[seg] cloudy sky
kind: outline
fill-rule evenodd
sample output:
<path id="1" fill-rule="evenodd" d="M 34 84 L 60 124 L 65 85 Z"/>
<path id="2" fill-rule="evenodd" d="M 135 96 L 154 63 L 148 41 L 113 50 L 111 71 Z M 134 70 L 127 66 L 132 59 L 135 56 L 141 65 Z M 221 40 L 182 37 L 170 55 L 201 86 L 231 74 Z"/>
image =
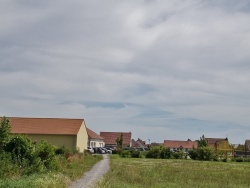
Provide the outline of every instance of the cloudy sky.
<path id="1" fill-rule="evenodd" d="M 168 139 L 182 140 L 197 139 L 203 134 L 207 137 L 228 137 L 231 143 L 243 143 L 246 139 L 250 139 L 250 2 L 246 0 L 172 0 L 166 1 L 140 0 L 136 1 L 132 0 L 120 1 L 114 0 L 98 1 L 94 0 L 88 1 L 78 0 L 74 1 L 50 0 L 37 1 L 19 0 L 10 1 L 2 0 L 0 6 L 0 115 L 23 117 L 43 117 L 84 118 L 87 126 L 96 132 L 105 131 L 131 131 L 134 139 L 140 138 L 147 141 L 158 142 Z"/>

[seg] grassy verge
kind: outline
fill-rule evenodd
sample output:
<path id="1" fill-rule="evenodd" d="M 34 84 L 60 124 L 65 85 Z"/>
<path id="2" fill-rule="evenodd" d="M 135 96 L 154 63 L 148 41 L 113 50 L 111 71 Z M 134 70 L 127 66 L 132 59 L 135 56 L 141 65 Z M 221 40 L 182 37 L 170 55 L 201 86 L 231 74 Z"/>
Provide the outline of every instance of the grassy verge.
<path id="1" fill-rule="evenodd" d="M 47 171 L 43 173 L 28 175 L 30 176 L 21 176 L 17 173 L 13 172 L 12 176 L 8 178 L 0 179 L 0 188 L 4 188 L 8 187 L 15 188 L 28 188 L 26 187 L 33 188 L 56 188 L 60 187 L 61 188 L 68 187 L 71 182 L 75 180 L 80 178 L 86 171 L 90 170 L 93 165 L 102 159 L 102 156 L 94 155 L 78 155 L 78 154 L 71 157 L 67 160 L 63 157 L 57 157 L 57 161 L 59 166 L 59 169 L 54 171 Z"/>
<path id="2" fill-rule="evenodd" d="M 220 188 L 223 187 L 231 188 L 236 187 L 250 187 L 250 163 L 225 162 L 217 162 L 185 160 L 157 159 L 145 159 L 141 158 L 137 159 L 133 158 L 121 158 L 118 156 L 110 156 L 111 160 L 111 169 L 98 184 L 98 188 L 137 188 L 152 187 L 157 188 L 176 187 L 207 187 L 211 188 L 216 187 Z"/>

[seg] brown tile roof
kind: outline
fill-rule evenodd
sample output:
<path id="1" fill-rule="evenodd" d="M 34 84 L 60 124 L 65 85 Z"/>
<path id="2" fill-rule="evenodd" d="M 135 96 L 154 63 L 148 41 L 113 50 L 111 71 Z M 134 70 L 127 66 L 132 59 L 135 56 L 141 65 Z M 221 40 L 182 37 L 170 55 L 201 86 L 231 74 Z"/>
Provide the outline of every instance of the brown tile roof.
<path id="1" fill-rule="evenodd" d="M 115 145 L 117 144 L 116 141 L 117 138 L 120 137 L 121 133 L 123 134 L 123 145 L 125 145 L 130 146 L 131 138 L 131 134 L 132 136 L 131 132 L 100 132 L 100 136 L 104 138 L 104 141 L 106 145 Z"/>
<path id="2" fill-rule="evenodd" d="M 132 144 L 131 142 L 132 147 L 137 147 L 135 148 L 142 147 L 146 147 L 146 143 L 145 145 L 146 142 L 141 140 L 139 137 L 137 141 L 136 142 L 133 138 L 132 140 Z"/>
<path id="3" fill-rule="evenodd" d="M 88 128 L 87 127 L 87 131 L 89 138 L 96 139 L 105 139 L 93 131 Z"/>
<path id="4" fill-rule="evenodd" d="M 198 147 L 198 145 L 196 141 L 184 141 L 168 140 L 164 140 L 164 146 L 168 148 L 178 148 L 182 147 L 183 148 L 192 149 L 193 147 L 196 148 Z"/>
<path id="5" fill-rule="evenodd" d="M 49 134 L 70 135 L 77 135 L 80 128 L 84 120 L 82 119 L 74 119 L 54 118 L 34 118 L 14 117 L 8 117 L 11 123 L 12 129 L 11 128 L 11 133 L 20 134 Z M 2 120 L 1 116 L 0 118 L 0 122 Z"/>
<path id="6" fill-rule="evenodd" d="M 206 138 L 207 142 L 209 146 L 214 146 L 215 144 L 215 143 L 227 140 L 227 138 Z"/>

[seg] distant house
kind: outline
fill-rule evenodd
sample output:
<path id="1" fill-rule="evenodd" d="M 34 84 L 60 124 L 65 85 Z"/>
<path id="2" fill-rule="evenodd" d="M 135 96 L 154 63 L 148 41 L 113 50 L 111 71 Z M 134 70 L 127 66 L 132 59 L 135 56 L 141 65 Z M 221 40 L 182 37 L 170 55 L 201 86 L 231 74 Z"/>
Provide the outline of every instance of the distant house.
<path id="1" fill-rule="evenodd" d="M 208 145 L 209 146 L 213 148 L 214 148 L 214 149 L 217 154 L 222 153 L 223 153 L 228 156 L 233 156 L 234 154 L 234 147 L 233 145 L 229 143 L 228 138 L 206 138 Z"/>
<path id="2" fill-rule="evenodd" d="M 7 117 L 10 121 L 12 127 L 11 132 L 13 134 L 20 134 L 27 135 L 31 139 L 35 141 L 39 141 L 43 140 L 47 141 L 52 144 L 59 147 L 64 146 L 72 150 L 79 149 L 80 152 L 83 152 L 87 147 L 88 137 L 85 123 L 83 119 L 76 119 L 54 118 L 35 118 L 13 117 Z M 0 117 L 0 122 L 2 119 Z"/>
<path id="3" fill-rule="evenodd" d="M 105 145 L 104 140 L 105 139 L 93 131 L 88 128 L 87 127 L 88 139 L 88 146 L 93 148 L 96 147 L 104 147 Z"/>
<path id="4" fill-rule="evenodd" d="M 143 148 L 148 147 L 146 144 L 146 142 L 142 140 L 139 138 L 138 138 L 136 142 L 133 138 L 131 141 L 131 147 L 138 148 Z"/>
<path id="5" fill-rule="evenodd" d="M 117 137 L 118 139 L 121 135 L 122 133 L 123 139 L 123 147 L 131 147 L 131 139 L 132 133 L 130 132 L 100 132 L 100 136 L 104 138 L 105 146 L 110 147 L 117 147 L 117 141 L 116 143 Z"/>
<path id="6" fill-rule="evenodd" d="M 245 147 L 246 151 L 250 151 L 250 140 L 245 140 Z"/>
<path id="7" fill-rule="evenodd" d="M 188 151 L 194 148 L 197 148 L 198 147 L 198 143 L 196 141 L 192 141 L 190 140 L 186 141 L 170 140 L 164 140 L 164 146 L 168 148 L 172 151 Z"/>

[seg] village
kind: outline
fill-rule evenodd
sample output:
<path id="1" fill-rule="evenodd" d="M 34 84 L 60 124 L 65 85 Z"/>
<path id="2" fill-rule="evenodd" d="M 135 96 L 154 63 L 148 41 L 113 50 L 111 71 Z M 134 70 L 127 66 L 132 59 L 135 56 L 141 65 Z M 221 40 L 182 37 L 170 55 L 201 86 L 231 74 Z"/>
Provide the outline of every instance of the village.
<path id="1" fill-rule="evenodd" d="M 182 151 L 188 153 L 190 150 L 198 148 L 198 144 L 197 140 L 163 140 L 162 143 L 149 142 L 149 143 L 139 138 L 135 139 L 132 136 L 132 132 L 117 132 L 101 131 L 99 134 L 91 130 L 85 123 L 84 119 L 75 119 L 53 118 L 35 118 L 13 117 L 8 117 L 11 124 L 11 134 L 22 134 L 37 142 L 44 140 L 58 147 L 66 147 L 73 151 L 77 149 L 81 152 L 88 150 L 94 153 L 113 153 L 109 151 L 117 148 L 117 139 L 122 136 L 122 145 L 123 149 L 136 149 L 141 151 L 148 150 L 152 147 L 157 146 L 162 146 L 168 148 L 173 152 L 177 152 Z M 250 156 L 250 139 L 246 139 L 245 143 L 237 144 L 230 143 L 229 138 L 205 138 L 208 145 L 216 151 L 214 152 L 226 152 L 230 156 Z M 101 148 L 109 148 L 111 150 L 104 149 Z"/>

